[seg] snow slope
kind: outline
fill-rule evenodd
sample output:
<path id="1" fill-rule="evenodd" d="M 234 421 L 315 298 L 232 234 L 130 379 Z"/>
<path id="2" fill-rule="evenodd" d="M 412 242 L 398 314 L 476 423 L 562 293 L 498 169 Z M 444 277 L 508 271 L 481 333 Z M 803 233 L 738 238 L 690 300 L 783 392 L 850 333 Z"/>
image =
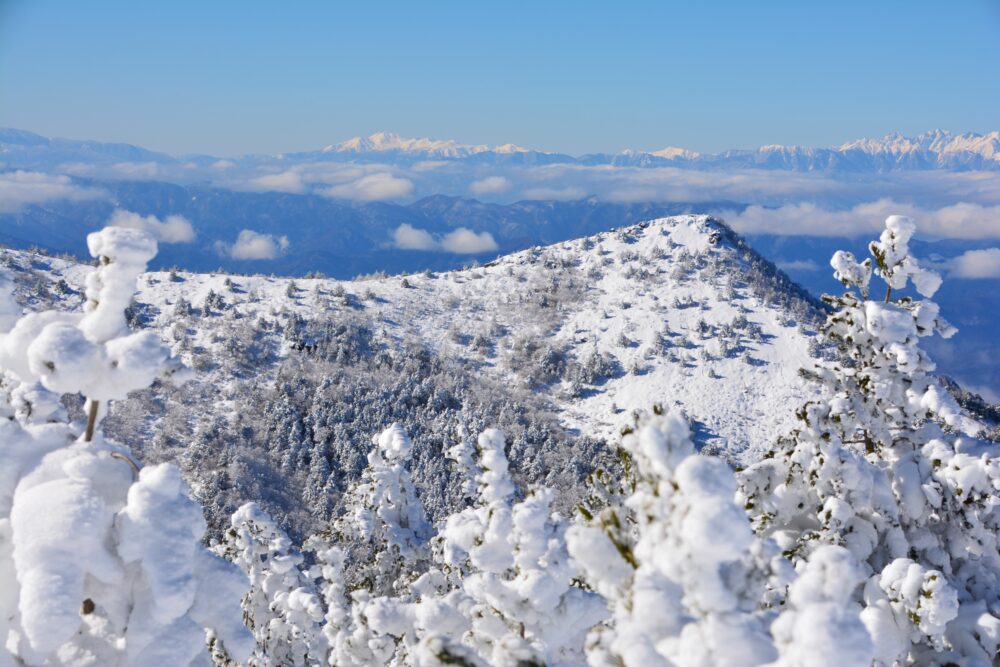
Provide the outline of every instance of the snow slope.
<path id="1" fill-rule="evenodd" d="M 820 316 L 817 305 L 720 222 L 702 215 L 661 219 L 589 237 L 505 256 L 485 266 L 459 271 L 345 281 L 151 272 L 140 278 L 137 315 L 173 345 L 174 351 L 200 372 L 197 414 L 210 414 L 235 426 L 247 417 L 239 397 L 246 386 L 273 384 L 289 359 L 307 356 L 318 344 L 288 334 L 297 319 L 334 323 L 361 323 L 371 331 L 370 347 L 377 353 L 407 354 L 414 341 L 479 380 L 490 382 L 556 416 L 567 433 L 568 458 L 573 458 L 573 434 L 607 439 L 633 419 L 630 411 L 658 404 L 681 407 L 694 423 L 697 443 L 740 463 L 747 463 L 794 424 L 794 411 L 813 391 L 797 374 L 817 352 L 810 325 Z M 51 298 L 70 307 L 78 303 L 85 267 L 54 259 L 3 250 L 3 261 L 17 270 L 21 298 L 45 294 L 39 283 L 64 280 L 47 289 Z M 276 353 L 240 378 L 214 361 L 229 355 L 242 322 L 275 322 L 254 331 Z M 150 437 L 172 428 L 169 408 L 158 424 L 144 424 Z M 180 319 L 178 303 L 192 305 L 193 316 Z M 118 413 L 131 414 L 127 401 Z"/>

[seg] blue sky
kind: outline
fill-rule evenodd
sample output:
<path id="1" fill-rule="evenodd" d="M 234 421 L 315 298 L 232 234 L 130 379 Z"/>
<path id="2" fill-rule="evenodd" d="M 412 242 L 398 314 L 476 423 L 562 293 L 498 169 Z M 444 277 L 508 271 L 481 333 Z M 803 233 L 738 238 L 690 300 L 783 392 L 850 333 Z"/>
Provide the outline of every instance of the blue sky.
<path id="1" fill-rule="evenodd" d="M 0 124 L 56 136 L 130 142 L 173 153 L 204 152 L 222 155 L 307 149 L 382 129 L 473 143 L 512 143 L 573 153 L 675 145 L 706 151 L 773 143 L 825 145 L 896 130 L 914 134 L 937 126 L 958 131 L 988 131 L 1000 127 L 1000 3 L 995 0 L 839 2 L 500 2 L 187 2 L 0 0 Z"/>

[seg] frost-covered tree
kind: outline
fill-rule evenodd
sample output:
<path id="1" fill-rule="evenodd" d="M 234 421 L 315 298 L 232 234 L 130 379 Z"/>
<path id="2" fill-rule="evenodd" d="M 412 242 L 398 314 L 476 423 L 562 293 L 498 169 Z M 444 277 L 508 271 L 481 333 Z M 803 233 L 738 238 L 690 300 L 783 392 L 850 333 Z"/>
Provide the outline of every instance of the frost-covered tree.
<path id="1" fill-rule="evenodd" d="M 593 632 L 586 645 L 590 665 L 662 666 L 685 665 L 759 665 L 778 658 L 758 606 L 768 582 L 788 573 L 770 570 L 776 548 L 755 538 L 744 512 L 734 501 L 735 485 L 732 473 L 723 461 L 695 455 L 687 424 L 678 413 L 650 417 L 641 416 L 635 428 L 626 429 L 619 452 L 623 474 L 613 479 L 603 473 L 595 476 L 592 495 L 580 509 L 587 521 L 573 526 L 568 533 L 569 551 L 584 572 L 585 580 L 607 600 L 612 619 Z"/>
<path id="2" fill-rule="evenodd" d="M 322 632 L 327 647 L 326 664 L 341 666 L 358 666 L 387 663 L 396 651 L 396 639 L 372 629 L 367 615 L 374 595 L 391 595 L 393 599 L 408 599 L 410 584 L 427 565 L 428 545 L 431 529 L 407 469 L 413 443 L 398 424 L 393 424 L 373 438 L 373 447 L 368 456 L 368 465 L 361 477 L 346 493 L 345 513 L 321 533 L 308 538 L 306 545 L 316 560 L 309 574 L 318 583 L 325 610 Z M 353 576 L 348 576 L 346 563 L 350 559 Z"/>
<path id="3" fill-rule="evenodd" d="M 243 619 L 255 636 L 257 646 L 252 661 L 256 667 L 324 664 L 326 648 L 322 627 L 325 611 L 312 581 L 302 570 L 303 557 L 289 538 L 262 509 L 249 502 L 232 515 L 232 526 L 220 551 L 248 574 L 251 588 L 243 598 Z"/>
<path id="4" fill-rule="evenodd" d="M 447 517 L 440 532 L 433 567 L 411 586 L 409 598 L 379 598 L 372 600 L 365 613 L 375 631 L 401 639 L 397 654 L 405 664 L 420 665 L 466 664 L 471 665 L 572 665 L 580 662 L 585 633 L 606 614 L 598 597 L 574 585 L 575 570 L 570 563 L 565 541 L 566 523 L 550 510 L 552 492 L 541 488 L 514 504 L 515 485 L 510 479 L 503 432 L 491 429 L 478 436 L 477 496 L 473 506 Z M 462 467 L 469 469 L 469 448 L 462 443 L 448 452 Z"/>
<path id="5" fill-rule="evenodd" d="M 234 567 L 201 547 L 206 522 L 175 467 L 164 464 L 139 470 L 127 448 L 104 438 L 99 425 L 109 402 L 175 374 L 179 366 L 152 332 L 130 333 L 125 315 L 139 275 L 156 251 L 155 241 L 144 233 L 124 228 L 108 228 L 88 236 L 88 246 L 98 265 L 86 278 L 86 302 L 82 313 L 48 311 L 19 316 L 6 292 L 0 299 L 0 363 L 4 376 L 0 405 L 0 491 L 0 665 L 203 665 L 211 642 L 213 653 L 245 660 L 253 644 L 240 619 L 238 600 L 247 582 Z M 86 400 L 85 423 L 69 423 L 58 399 L 65 395 L 82 395 Z"/>
<path id="6" fill-rule="evenodd" d="M 370 599 L 369 591 L 362 589 L 348 593 L 345 573 L 346 550 L 331 542 L 331 534 L 312 536 L 306 543 L 306 549 L 314 555 L 315 563 L 309 572 L 314 581 L 318 581 L 320 591 L 326 610 L 322 632 L 325 638 L 327 647 L 326 664 L 338 667 L 363 667 L 367 665 L 386 664 L 394 654 L 396 642 L 392 637 L 377 635 L 371 628 L 364 614 Z"/>
<path id="7" fill-rule="evenodd" d="M 845 665 L 871 665 L 874 649 L 870 636 L 859 615 L 859 606 L 852 595 L 865 576 L 864 570 L 848 550 L 840 546 L 824 545 L 816 549 L 807 561 L 802 561 L 800 574 L 790 586 L 784 611 L 771 624 L 771 631 L 780 658 L 768 667 L 839 667 Z"/>
<path id="8" fill-rule="evenodd" d="M 801 562 L 798 574 L 773 540 L 755 536 L 745 510 L 735 501 L 736 483 L 733 471 L 721 460 L 695 453 L 687 423 L 680 414 L 654 408 L 654 415 L 638 414 L 635 427 L 625 428 L 619 450 L 620 474 L 595 473 L 591 480 L 591 492 L 580 508 L 584 521 L 573 526 L 568 533 L 569 551 L 584 573 L 584 580 L 606 599 L 612 617 L 589 635 L 586 647 L 588 661 L 592 666 L 698 666 L 869 667 L 873 647 L 851 590 L 863 578 L 856 560 L 844 547 L 829 546 Z"/>
<path id="9" fill-rule="evenodd" d="M 878 664 L 988 664 L 996 659 L 1000 624 L 1000 558 L 998 554 L 1000 461 L 992 449 L 973 439 L 977 427 L 931 374 L 935 366 L 918 344 L 921 337 L 954 334 L 931 299 L 941 279 L 914 259 L 907 246 L 915 227 L 909 219 L 891 216 L 880 239 L 869 246 L 875 261 L 858 262 L 850 253 L 838 252 L 831 262 L 837 278 L 853 291 L 826 300 L 835 308 L 821 331 L 839 350 L 837 361 L 824 363 L 808 374 L 822 386 L 822 396 L 801 407 L 799 427 L 740 476 L 740 495 L 759 533 L 773 537 L 793 562 L 801 563 L 824 544 L 845 546 L 864 567 L 865 584 L 853 593 L 865 605 L 862 617 L 874 641 Z M 884 299 L 870 299 L 869 284 L 873 273 L 887 283 Z M 922 299 L 914 299 L 903 292 L 911 279 Z"/>
<path id="10" fill-rule="evenodd" d="M 345 514 L 333 523 L 332 532 L 348 546 L 350 556 L 357 565 L 357 580 L 352 583 L 377 595 L 390 593 L 426 561 L 431 528 L 407 468 L 414 444 L 398 424 L 393 424 L 372 439 L 374 446 L 368 455 L 368 466 L 359 480 L 346 493 Z"/>

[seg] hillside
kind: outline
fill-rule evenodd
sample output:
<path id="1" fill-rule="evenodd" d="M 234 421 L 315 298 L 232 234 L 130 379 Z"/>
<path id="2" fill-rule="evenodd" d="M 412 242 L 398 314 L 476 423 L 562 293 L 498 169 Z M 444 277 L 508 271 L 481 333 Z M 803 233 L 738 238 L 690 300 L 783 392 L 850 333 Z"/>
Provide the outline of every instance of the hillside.
<path id="1" fill-rule="evenodd" d="M 492 425 L 503 427 L 513 441 L 509 454 L 517 477 L 525 483 L 544 481 L 560 490 L 563 504 L 575 499 L 580 480 L 608 451 L 603 442 L 631 418 L 630 411 L 657 403 L 680 406 L 694 423 L 696 444 L 738 463 L 747 463 L 793 424 L 795 407 L 812 391 L 797 375 L 820 350 L 810 328 L 820 315 L 816 304 L 721 222 L 701 215 L 667 218 L 503 257 L 485 266 L 460 271 L 346 281 L 155 272 L 142 276 L 132 320 L 156 329 L 196 371 L 196 379 L 178 390 L 158 385 L 117 405 L 106 427 L 115 437 L 143 445 L 139 453 L 146 462 L 173 460 L 186 472 L 217 530 L 240 502 L 258 500 L 300 535 L 335 513 L 344 485 L 361 470 L 371 434 L 398 420 L 415 440 L 414 473 L 432 516 L 452 507 L 458 498 L 441 452 L 453 443 L 440 441 L 444 432 L 458 439 Z M 79 305 L 83 265 L 6 250 L 2 261 L 16 273 L 20 299 L 52 301 L 68 308 Z"/>

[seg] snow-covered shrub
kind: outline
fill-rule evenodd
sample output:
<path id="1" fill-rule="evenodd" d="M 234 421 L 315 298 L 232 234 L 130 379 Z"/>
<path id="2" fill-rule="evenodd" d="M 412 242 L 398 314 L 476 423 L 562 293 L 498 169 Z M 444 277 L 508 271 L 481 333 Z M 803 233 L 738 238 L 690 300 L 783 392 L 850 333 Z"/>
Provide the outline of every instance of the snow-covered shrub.
<path id="1" fill-rule="evenodd" d="M 805 404 L 798 413 L 802 425 L 740 476 L 740 494 L 759 533 L 773 537 L 794 562 L 801 562 L 825 544 L 843 545 L 863 566 L 866 583 L 852 594 L 864 603 L 862 617 L 872 637 L 879 664 L 989 664 L 996 659 L 1000 621 L 1000 555 L 997 550 L 1000 527 L 1000 460 L 990 448 L 972 438 L 978 428 L 930 373 L 935 367 L 918 343 L 920 338 L 938 334 L 948 338 L 955 330 L 940 317 L 938 305 L 930 300 L 941 279 L 920 265 L 907 248 L 915 226 L 907 219 L 892 215 L 880 239 L 869 246 L 876 261 L 858 262 L 850 253 L 838 252 L 831 261 L 836 277 L 853 291 L 826 300 L 836 309 L 821 331 L 838 349 L 837 361 L 823 363 L 807 374 L 821 384 L 823 397 Z M 884 300 L 869 299 L 869 281 L 874 273 L 887 284 Z M 911 279 L 924 300 L 900 295 Z"/>
<path id="2" fill-rule="evenodd" d="M 824 545 L 816 549 L 807 561 L 802 561 L 802 571 L 789 588 L 787 603 L 782 612 L 772 623 L 771 632 L 781 657 L 772 667 L 840 667 L 846 665 L 868 666 L 872 662 L 873 648 L 871 638 L 859 615 L 859 607 L 852 597 L 856 587 L 865 577 L 864 571 L 848 550 L 840 546 Z"/>
<path id="3" fill-rule="evenodd" d="M 345 512 L 331 527 L 332 534 L 340 539 L 356 567 L 356 574 L 351 584 L 378 595 L 391 593 L 424 564 L 428 555 L 428 543 L 432 530 L 407 469 L 413 448 L 412 441 L 398 424 L 394 424 L 372 439 L 374 446 L 368 454 L 368 465 L 359 481 L 348 490 L 344 504 Z"/>
<path id="4" fill-rule="evenodd" d="M 574 386 L 579 388 L 577 396 L 584 386 L 600 384 L 607 379 L 615 376 L 620 373 L 621 369 L 620 363 L 615 356 L 609 353 L 594 350 L 581 360 L 571 366 L 568 379 Z"/>
<path id="5" fill-rule="evenodd" d="M 323 664 L 326 648 L 323 626 L 325 611 L 312 581 L 302 570 L 303 557 L 285 533 L 255 503 L 248 503 L 232 515 L 232 526 L 219 550 L 228 559 L 234 562 L 249 576 L 250 588 L 242 600 L 244 622 L 253 633 L 256 641 L 253 663 L 256 667 Z"/>
<path id="6" fill-rule="evenodd" d="M 0 300 L 0 361 L 6 390 L 0 396 L 0 490 L 0 665 L 188 665 L 208 661 L 208 643 L 215 655 L 246 659 L 253 644 L 241 622 L 238 601 L 247 583 L 238 570 L 199 545 L 207 524 L 175 467 L 162 465 L 139 470 L 128 449 L 104 438 L 99 426 L 109 402 L 175 374 L 179 366 L 154 334 L 129 332 L 125 316 L 139 275 L 156 251 L 155 240 L 140 231 L 113 227 L 89 235 L 88 246 L 98 265 L 86 278 L 86 302 L 82 313 L 48 311 L 19 316 L 7 293 Z M 69 423 L 58 399 L 65 394 L 82 394 L 86 401 L 86 423 Z"/>
<path id="7" fill-rule="evenodd" d="M 581 661 L 584 634 L 606 614 L 598 597 L 574 586 L 575 569 L 570 564 L 565 541 L 565 522 L 550 510 L 552 493 L 541 488 L 514 504 L 515 487 L 509 475 L 503 433 L 490 429 L 479 435 L 476 504 L 447 518 L 440 532 L 432 568 L 411 585 L 408 596 L 372 598 L 363 614 L 378 635 L 398 637 L 397 658 L 405 665 L 576 665 Z M 472 463 L 467 442 L 448 452 L 466 470 Z"/>
<path id="8" fill-rule="evenodd" d="M 743 509 L 734 501 L 736 487 L 732 471 L 721 460 L 695 455 L 687 424 L 678 413 L 651 416 L 640 416 L 635 429 L 626 429 L 619 452 L 623 474 L 614 478 L 606 474 L 595 475 L 592 495 L 580 509 L 587 521 L 570 527 L 567 538 L 571 555 L 584 572 L 586 582 L 607 600 L 612 620 L 594 630 L 586 643 L 590 665 L 662 666 L 677 665 L 761 665 L 779 657 L 769 634 L 761 599 L 766 599 L 767 587 L 778 588 L 791 576 L 773 542 L 756 539 Z"/>

